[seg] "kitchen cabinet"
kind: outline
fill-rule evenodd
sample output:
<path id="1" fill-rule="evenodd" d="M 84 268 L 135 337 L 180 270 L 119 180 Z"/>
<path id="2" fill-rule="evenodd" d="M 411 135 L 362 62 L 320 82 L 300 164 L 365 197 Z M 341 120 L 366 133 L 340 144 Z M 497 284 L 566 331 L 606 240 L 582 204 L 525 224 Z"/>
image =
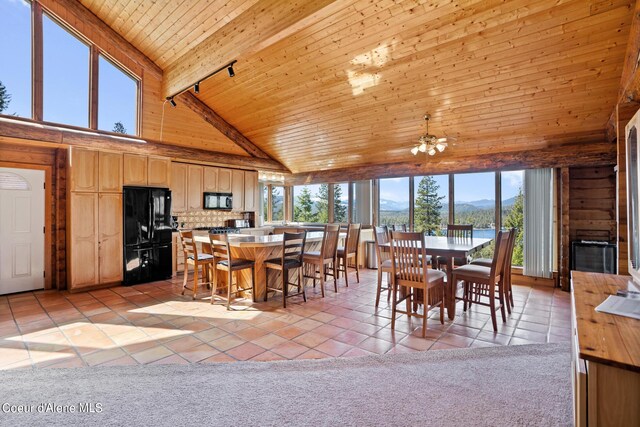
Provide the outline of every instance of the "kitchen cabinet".
<path id="1" fill-rule="evenodd" d="M 68 212 L 70 225 L 68 255 L 69 289 L 73 291 L 94 287 L 98 285 L 116 283 L 122 280 L 123 265 L 122 218 L 122 193 L 95 193 L 73 192 L 70 195 L 70 203 Z"/>
<path id="2" fill-rule="evenodd" d="M 162 157 L 149 156 L 147 162 L 148 173 L 147 176 L 147 185 L 151 187 L 169 188 L 171 183 L 170 177 L 171 175 L 171 163 L 170 159 Z"/>
<path id="3" fill-rule="evenodd" d="M 100 151 L 98 156 L 99 162 L 98 171 L 99 169 L 98 191 L 103 192 L 121 193 L 123 180 L 122 172 L 123 168 L 123 157 L 121 153 L 108 152 Z"/>
<path id="4" fill-rule="evenodd" d="M 170 188 L 172 192 L 172 212 L 182 212 L 187 210 L 187 178 L 188 164 L 173 162 L 171 165 L 171 183 Z"/>
<path id="5" fill-rule="evenodd" d="M 228 169 L 218 168 L 218 192 L 228 193 L 232 193 L 232 170 Z"/>
<path id="6" fill-rule="evenodd" d="M 123 185 L 128 186 L 147 186 L 148 181 L 147 180 L 147 156 L 144 156 L 132 154 L 123 154 Z"/>
<path id="7" fill-rule="evenodd" d="M 244 211 L 257 211 L 259 206 L 258 191 L 258 173 L 254 171 L 244 171 Z"/>
<path id="8" fill-rule="evenodd" d="M 81 148 L 70 148 L 69 169 L 70 190 L 80 192 L 94 192 L 98 191 L 99 173 L 98 157 L 100 152 Z"/>
<path id="9" fill-rule="evenodd" d="M 203 176 L 204 170 L 203 166 L 193 165 L 188 165 L 187 186 L 187 210 L 199 210 L 203 208 Z"/>
<path id="10" fill-rule="evenodd" d="M 231 191 L 233 196 L 233 204 L 232 211 L 244 211 L 244 171 L 240 170 L 232 170 L 232 179 L 231 181 L 232 187 Z"/>
<path id="11" fill-rule="evenodd" d="M 219 169 L 214 167 L 204 167 L 203 188 L 203 192 L 219 192 L 218 187 L 218 177 Z"/>

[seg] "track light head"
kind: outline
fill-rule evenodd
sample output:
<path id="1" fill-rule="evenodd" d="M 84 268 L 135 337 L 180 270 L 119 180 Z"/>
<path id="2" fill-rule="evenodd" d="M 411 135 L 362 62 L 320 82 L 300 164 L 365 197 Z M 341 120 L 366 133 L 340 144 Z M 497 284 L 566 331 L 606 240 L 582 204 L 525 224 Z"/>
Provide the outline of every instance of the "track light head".
<path id="1" fill-rule="evenodd" d="M 227 69 L 229 76 L 230 77 L 234 77 L 235 75 L 235 71 L 234 73 L 233 66 L 231 65 L 229 65 Z"/>
<path id="2" fill-rule="evenodd" d="M 177 105 L 173 97 L 169 97 L 171 98 L 167 98 L 170 103 L 173 106 L 171 107 L 176 107 Z"/>
<path id="3" fill-rule="evenodd" d="M 200 92 L 200 82 L 196 82 L 198 83 L 195 83 L 194 88 L 194 93 L 199 94 Z"/>

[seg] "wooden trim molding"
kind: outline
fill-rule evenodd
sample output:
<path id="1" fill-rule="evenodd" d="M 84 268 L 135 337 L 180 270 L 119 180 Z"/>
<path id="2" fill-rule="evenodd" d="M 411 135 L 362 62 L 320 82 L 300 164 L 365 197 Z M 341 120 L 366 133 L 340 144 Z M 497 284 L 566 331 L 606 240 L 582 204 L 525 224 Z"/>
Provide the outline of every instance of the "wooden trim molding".
<path id="1" fill-rule="evenodd" d="M 253 157 L 268 159 L 272 159 L 269 155 L 263 151 L 233 126 L 220 116 L 212 109 L 190 92 L 185 92 L 178 96 L 178 101 L 182 103 L 197 114 L 204 120 L 218 130 L 233 142 L 244 150 Z"/>
<path id="2" fill-rule="evenodd" d="M 90 81 L 89 86 L 90 90 L 89 107 L 89 127 L 92 129 L 98 129 L 98 100 L 99 92 L 98 88 L 99 84 L 99 50 L 93 43 L 90 47 Z"/>
<path id="3" fill-rule="evenodd" d="M 32 117 L 36 120 L 43 121 L 43 38 L 42 15 L 42 8 L 39 2 L 34 2 L 32 8 L 32 74 Z"/>
<path id="4" fill-rule="evenodd" d="M 31 142 L 37 142 L 47 146 L 80 146 L 146 155 L 156 155 L 183 161 L 209 163 L 224 166 L 236 166 L 242 168 L 289 172 L 284 166 L 274 160 L 235 155 L 193 148 L 175 146 L 146 139 L 127 137 L 109 132 L 89 130 L 70 126 L 63 126 L 42 122 L 38 123 L 33 120 L 0 115 L 0 141 L 25 144 Z"/>

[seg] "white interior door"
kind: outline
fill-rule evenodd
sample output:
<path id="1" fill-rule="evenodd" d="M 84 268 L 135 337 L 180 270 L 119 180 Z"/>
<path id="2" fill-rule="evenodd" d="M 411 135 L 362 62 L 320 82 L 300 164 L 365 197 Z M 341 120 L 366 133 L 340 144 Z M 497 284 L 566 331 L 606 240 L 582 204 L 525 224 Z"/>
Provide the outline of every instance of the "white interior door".
<path id="1" fill-rule="evenodd" d="M 0 294 L 6 294 L 44 288 L 44 226 L 45 222 L 44 203 L 44 171 L 40 170 L 5 168 L 0 168 Z"/>

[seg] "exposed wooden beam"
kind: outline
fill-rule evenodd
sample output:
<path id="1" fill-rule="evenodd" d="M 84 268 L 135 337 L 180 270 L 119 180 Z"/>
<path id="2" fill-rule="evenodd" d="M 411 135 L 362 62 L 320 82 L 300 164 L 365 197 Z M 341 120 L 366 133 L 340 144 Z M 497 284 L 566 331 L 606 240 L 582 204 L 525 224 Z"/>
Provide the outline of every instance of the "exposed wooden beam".
<path id="1" fill-rule="evenodd" d="M 264 49 L 320 19 L 331 14 L 333 10 L 330 6 L 336 0 L 320 0 L 297 2 L 285 0 L 261 0 L 168 66 L 165 70 L 163 90 L 164 97 L 175 95 L 225 64 L 239 58 Z"/>
<path id="2" fill-rule="evenodd" d="M 583 142 L 570 144 L 550 144 L 547 149 L 525 150 L 521 151 L 487 154 L 476 156 L 436 156 L 427 160 L 422 156 L 419 161 L 387 164 L 379 164 L 363 165 L 359 167 L 293 174 L 286 179 L 287 184 L 298 185 L 318 183 L 352 181 L 379 178 L 389 178 L 407 176 L 413 176 L 497 170 L 513 170 L 533 168 L 608 165 L 616 165 L 616 146 L 606 141 L 603 134 L 600 140 L 588 143 Z"/>
<path id="3" fill-rule="evenodd" d="M 43 120 L 43 36 L 42 13 L 42 8 L 38 2 L 35 2 L 32 7 L 32 50 L 31 54 L 32 64 L 32 117 L 37 120 Z"/>
<path id="4" fill-rule="evenodd" d="M 639 71 L 640 61 L 640 1 L 636 1 L 633 13 L 631 28 L 625 56 L 619 93 L 619 103 L 634 102 L 640 102 L 640 75 Z"/>
<path id="5" fill-rule="evenodd" d="M 28 119 L 0 117 L 0 142 L 28 144 L 34 142 L 42 146 L 81 146 L 93 148 L 99 148 L 139 154 L 153 155 L 169 157 L 173 159 L 199 163 L 210 163 L 249 169 L 255 169 L 288 172 L 286 168 L 274 160 L 234 155 L 194 148 L 177 146 L 150 140 L 124 136 L 108 132 L 94 131 L 68 126 L 62 126 L 45 123 L 38 123 Z"/>
<path id="6" fill-rule="evenodd" d="M 212 109 L 190 92 L 184 92 L 177 98 L 180 103 L 185 105 L 218 130 L 253 157 L 267 159 L 271 157 L 263 151 L 234 127 L 220 116 Z"/>

